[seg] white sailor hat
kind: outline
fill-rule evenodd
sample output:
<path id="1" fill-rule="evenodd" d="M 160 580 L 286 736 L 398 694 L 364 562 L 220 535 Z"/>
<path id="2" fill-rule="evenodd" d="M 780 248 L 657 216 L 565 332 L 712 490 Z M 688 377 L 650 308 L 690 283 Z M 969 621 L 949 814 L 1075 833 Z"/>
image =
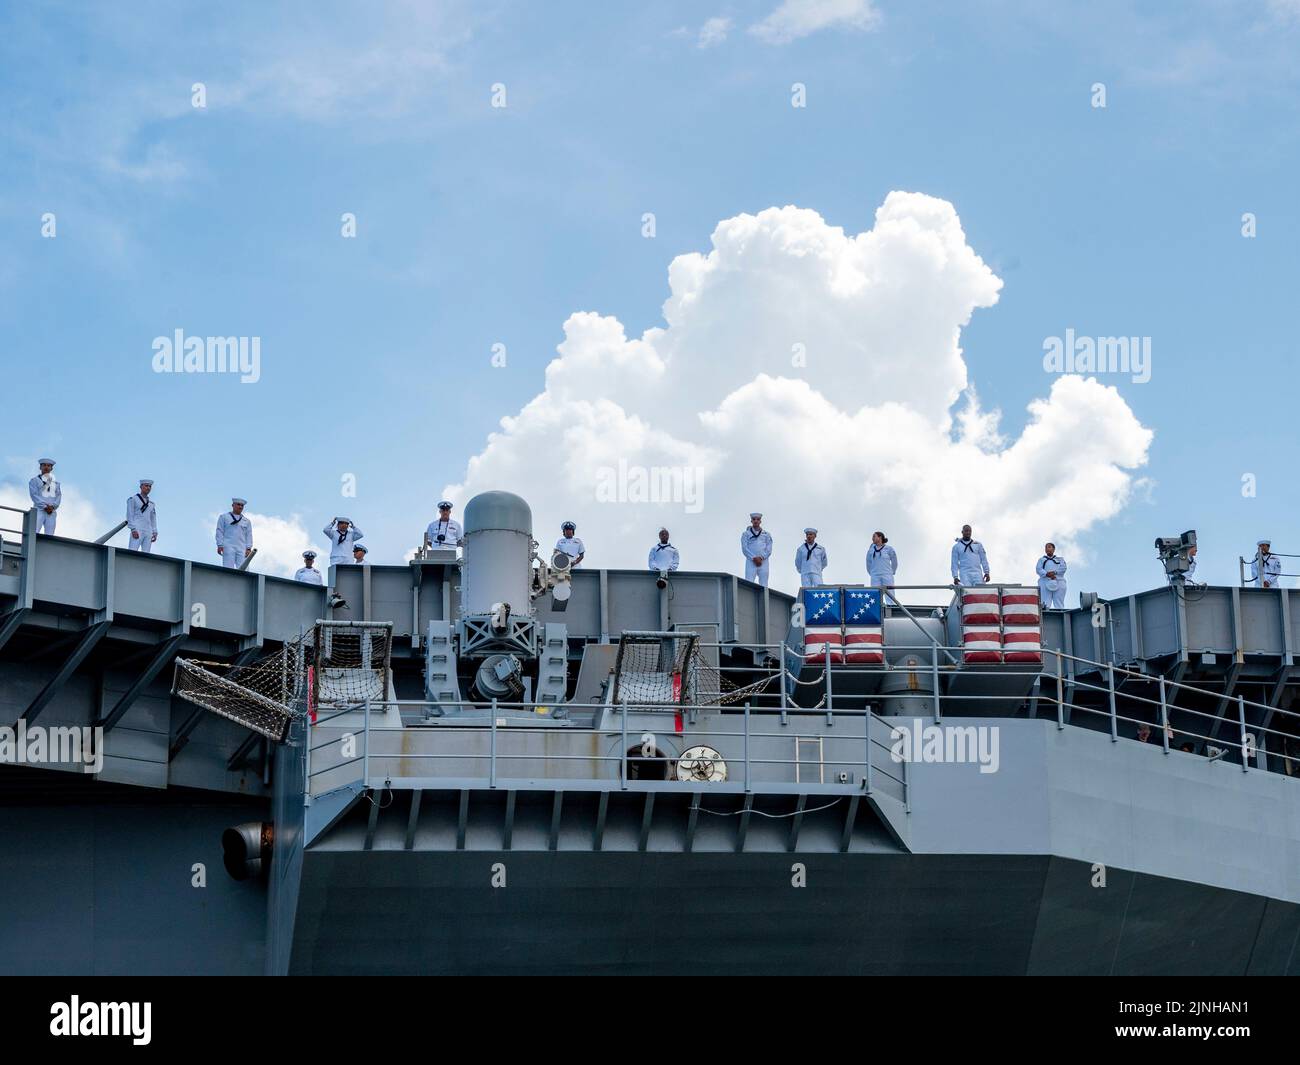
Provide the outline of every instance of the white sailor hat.
<path id="1" fill-rule="evenodd" d="M 761 519 L 763 516 L 761 512 L 751 512 L 749 516 L 750 516 L 751 520 L 756 519 Z"/>
<path id="2" fill-rule="evenodd" d="M 247 501 L 245 499 L 237 497 L 232 497 L 232 505 L 237 504 L 242 505 L 246 505 Z"/>
<path id="3" fill-rule="evenodd" d="M 351 525 L 352 523 L 350 518 L 343 516 L 339 516 L 335 519 L 337 523 L 345 523 Z"/>
<path id="4" fill-rule="evenodd" d="M 38 466 L 47 464 L 52 466 L 56 464 L 55 460 L 47 457 L 42 458 L 38 459 Z"/>
<path id="5" fill-rule="evenodd" d="M 818 529 L 814 527 L 805 527 L 803 531 L 805 534 L 810 533 L 816 534 L 818 531 Z"/>
<path id="6" fill-rule="evenodd" d="M 144 479 L 140 479 L 138 483 L 140 487 L 147 486 L 152 486 L 155 482 L 151 479 L 146 478 Z"/>
<path id="7" fill-rule="evenodd" d="M 313 550 L 307 550 L 302 553 L 302 557 L 305 559 L 313 559 L 317 557 L 317 553 Z"/>
<path id="8" fill-rule="evenodd" d="M 360 551 L 367 554 L 368 548 L 363 544 L 358 542 L 353 545 L 353 552 Z"/>
<path id="9" fill-rule="evenodd" d="M 1267 544 L 1271 546 L 1271 538 L 1264 537 L 1257 540 L 1257 546 Z"/>
<path id="10" fill-rule="evenodd" d="M 452 509 L 452 503 L 448 501 L 444 500 L 438 503 L 437 506 L 438 509 Z"/>

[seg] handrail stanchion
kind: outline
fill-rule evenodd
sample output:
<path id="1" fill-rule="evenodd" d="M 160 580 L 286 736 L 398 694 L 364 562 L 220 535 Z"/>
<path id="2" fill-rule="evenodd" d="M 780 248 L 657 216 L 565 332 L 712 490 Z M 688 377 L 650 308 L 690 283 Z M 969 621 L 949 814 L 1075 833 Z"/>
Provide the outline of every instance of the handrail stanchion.
<path id="1" fill-rule="evenodd" d="M 1063 688 L 1063 661 L 1061 653 L 1058 649 L 1056 652 L 1057 662 L 1057 678 L 1058 730 L 1063 730 L 1065 727 L 1064 715 Z"/>
<path id="2" fill-rule="evenodd" d="M 1165 679 L 1162 675 L 1159 679 L 1159 698 L 1161 714 L 1161 724 L 1163 749 L 1166 754 L 1170 753 L 1170 744 L 1168 710 L 1166 695 Z"/>
<path id="3" fill-rule="evenodd" d="M 311 778 L 312 772 L 311 768 L 312 728 L 311 714 L 310 710 L 302 716 L 305 728 L 304 733 L 304 805 L 310 805 L 311 799 Z"/>
<path id="4" fill-rule="evenodd" d="M 938 662 L 938 644 L 936 640 L 932 645 L 932 661 L 931 666 L 933 693 L 934 722 L 938 723 L 941 719 L 940 696 L 940 686 Z"/>
<path id="5" fill-rule="evenodd" d="M 365 747 L 363 757 L 363 778 L 362 783 L 364 787 L 368 786 L 369 774 L 370 715 L 370 700 L 366 698 L 364 709 L 364 735 Z"/>
<path id="6" fill-rule="evenodd" d="M 904 758 L 901 763 L 901 770 L 905 812 L 910 814 L 910 790 L 909 763 L 910 759 Z"/>
<path id="7" fill-rule="evenodd" d="M 1118 742 L 1117 719 L 1116 696 L 1114 669 L 1113 664 L 1107 664 L 1108 688 L 1110 714 L 1111 736 L 1113 742 Z"/>
<path id="8" fill-rule="evenodd" d="M 1241 759 L 1243 772 L 1248 772 L 1247 738 L 1245 713 L 1243 696 L 1238 695 L 1237 699 L 1239 715 L 1239 722 L 1241 734 Z"/>
<path id="9" fill-rule="evenodd" d="M 787 720 L 789 700 L 787 691 L 786 660 L 787 645 L 783 639 L 780 646 L 780 701 L 781 721 L 782 725 L 786 724 Z"/>
<path id="10" fill-rule="evenodd" d="M 833 704 L 831 668 L 831 650 L 829 640 L 825 645 L 825 672 L 826 694 L 826 708 L 828 715 L 831 713 Z"/>
<path id="11" fill-rule="evenodd" d="M 497 726 L 497 697 L 493 697 L 491 707 L 490 746 L 490 760 L 489 787 L 493 789 L 496 787 Z"/>
<path id="12" fill-rule="evenodd" d="M 747 699 L 744 708 L 744 741 L 745 791 L 749 793 L 752 789 L 750 757 L 750 703 Z"/>
<path id="13" fill-rule="evenodd" d="M 865 792 L 869 797 L 872 793 L 872 783 L 871 740 L 870 731 L 873 715 L 869 707 L 864 710 L 865 734 L 865 754 L 866 758 L 865 769 Z"/>
<path id="14" fill-rule="evenodd" d="M 622 725 L 621 754 L 621 767 L 622 771 L 621 790 L 626 790 L 628 785 L 627 744 L 627 705 L 625 701 L 622 706 L 622 713 L 621 717 Z"/>

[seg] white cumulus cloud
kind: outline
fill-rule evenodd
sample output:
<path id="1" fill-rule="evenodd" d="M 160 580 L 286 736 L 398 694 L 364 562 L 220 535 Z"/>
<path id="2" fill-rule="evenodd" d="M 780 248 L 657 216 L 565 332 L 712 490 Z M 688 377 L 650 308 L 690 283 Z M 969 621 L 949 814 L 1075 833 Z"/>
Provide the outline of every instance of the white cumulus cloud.
<path id="1" fill-rule="evenodd" d="M 770 43 L 784 44 L 828 28 L 841 28 L 857 30 L 867 30 L 873 28 L 879 20 L 879 14 L 870 0 L 785 0 L 767 16 L 749 29 L 751 33 Z"/>
<path id="2" fill-rule="evenodd" d="M 860 581 L 871 530 L 884 529 L 899 553 L 901 583 L 946 582 L 949 544 L 967 521 L 989 549 L 996 578 L 1028 580 L 1046 538 L 1068 551 L 1088 527 L 1117 513 L 1129 499 L 1152 438 L 1115 389 L 1078 376 L 1043 377 L 1047 394 L 1031 403 L 1024 431 L 1009 441 L 999 431 L 999 413 L 981 408 L 969 381 L 959 336 L 975 310 L 995 305 L 1002 283 L 969 246 L 953 205 L 925 195 L 893 191 L 878 209 L 872 229 L 850 236 L 811 210 L 787 207 L 736 216 L 717 225 L 708 254 L 688 253 L 671 262 L 663 325 L 630 338 L 618 319 L 584 311 L 570 316 L 542 392 L 500 426 L 469 464 L 465 481 L 447 490 L 460 506 L 479 490 L 510 489 L 530 500 L 537 539 L 549 547 L 566 517 L 577 521 L 592 566 L 643 566 L 660 521 L 668 525 L 687 569 L 738 570 L 740 534 L 751 510 L 762 510 L 775 539 L 774 586 L 795 588 L 794 554 L 805 524 L 819 527 L 834 581 Z M 1025 364 L 1042 372 L 1039 351 L 1028 351 Z"/>

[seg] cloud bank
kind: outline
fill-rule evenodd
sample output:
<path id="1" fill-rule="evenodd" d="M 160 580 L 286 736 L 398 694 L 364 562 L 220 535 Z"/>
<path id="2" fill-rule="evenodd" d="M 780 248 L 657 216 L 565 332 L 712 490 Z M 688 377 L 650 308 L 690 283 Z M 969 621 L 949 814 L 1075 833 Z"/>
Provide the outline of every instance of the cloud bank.
<path id="1" fill-rule="evenodd" d="M 871 530 L 884 529 L 900 555 L 900 583 L 946 582 L 948 546 L 965 521 L 987 545 L 996 578 L 1028 580 L 1045 538 L 1068 550 L 1082 531 L 1116 514 L 1129 499 L 1152 438 L 1115 389 L 1081 377 L 1044 377 L 1045 396 L 1031 403 L 1024 431 L 1008 442 L 998 432 L 999 414 L 981 409 L 968 375 L 959 339 L 974 310 L 995 305 L 1002 283 L 969 246 L 953 205 L 918 193 L 892 192 L 877 211 L 873 229 L 850 236 L 812 211 L 789 206 L 728 218 L 715 228 L 710 252 L 680 255 L 669 266 L 663 325 L 631 338 L 616 318 L 583 311 L 568 318 L 542 393 L 502 423 L 448 494 L 461 505 L 479 491 L 501 488 L 521 493 L 533 506 L 535 537 L 549 547 L 566 517 L 577 521 L 592 566 L 642 566 L 660 522 L 667 524 L 687 569 L 739 570 L 739 536 L 751 510 L 762 510 L 776 541 L 773 586 L 795 588 L 794 554 L 805 524 L 817 526 L 830 556 L 828 580 L 859 581 Z M 1024 361 L 1042 372 L 1038 351 L 1028 351 Z"/>

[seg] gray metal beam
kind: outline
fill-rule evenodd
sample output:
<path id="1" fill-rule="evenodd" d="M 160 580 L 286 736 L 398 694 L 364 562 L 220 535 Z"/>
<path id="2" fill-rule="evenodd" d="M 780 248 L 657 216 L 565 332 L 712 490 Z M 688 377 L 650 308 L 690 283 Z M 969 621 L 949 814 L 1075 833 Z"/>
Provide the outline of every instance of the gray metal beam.
<path id="1" fill-rule="evenodd" d="M 697 791 L 692 797 L 685 840 L 685 852 L 690 853 L 693 847 L 693 843 L 697 827 L 701 798 L 701 793 Z"/>
<path id="2" fill-rule="evenodd" d="M 1225 721 L 1225 716 L 1230 705 L 1234 706 L 1234 719 L 1235 717 L 1235 702 L 1234 695 L 1237 683 L 1243 668 L 1242 663 L 1235 661 L 1229 668 L 1224 679 L 1224 692 L 1220 697 L 1215 710 L 1215 717 L 1210 726 L 1209 737 L 1217 740 L 1220 727 Z"/>
<path id="3" fill-rule="evenodd" d="M 422 800 L 423 790 L 417 789 L 412 792 L 410 809 L 404 845 L 404 849 L 409 851 L 413 849 L 415 836 Z"/>
<path id="4" fill-rule="evenodd" d="M 609 792 L 602 790 L 598 803 L 597 818 L 593 840 L 593 850 L 597 852 L 601 851 L 603 844 L 603 838 L 607 817 L 609 797 Z"/>
<path id="5" fill-rule="evenodd" d="M 370 801 L 370 809 L 368 817 L 366 834 L 364 839 L 363 850 L 368 851 L 372 850 L 380 806 L 379 802 L 375 801 L 373 794 L 368 792 L 366 794 Z"/>
<path id="6" fill-rule="evenodd" d="M 230 771 L 236 770 L 252 751 L 257 743 L 262 737 L 257 733 L 250 732 L 228 760 L 226 768 Z"/>
<path id="7" fill-rule="evenodd" d="M 470 793 L 468 790 L 460 790 L 456 844 L 456 850 L 464 850 L 466 838 L 468 809 Z"/>
<path id="8" fill-rule="evenodd" d="M 158 647 L 149 663 L 109 713 L 95 725 L 103 728 L 105 732 L 110 731 L 127 712 L 142 692 L 174 658 L 179 649 L 181 643 L 186 637 L 184 633 L 178 633 L 165 639 Z"/>
<path id="9" fill-rule="evenodd" d="M 742 812 L 739 819 L 735 850 L 738 854 L 744 851 L 745 843 L 753 800 L 753 792 L 746 792 Z"/>
<path id="10" fill-rule="evenodd" d="M 564 792 L 558 789 L 553 796 L 553 806 L 548 841 L 548 850 L 553 851 L 557 850 L 560 824 L 561 820 Z"/>
<path id="11" fill-rule="evenodd" d="M 638 841 L 638 851 L 645 851 L 653 816 L 655 792 L 649 791 L 646 796 Z"/>
<path id="12" fill-rule="evenodd" d="M 792 853 L 796 850 L 803 817 L 803 813 L 807 799 L 806 794 L 799 794 L 794 815 L 792 821 L 787 846 L 787 851 Z"/>
<path id="13" fill-rule="evenodd" d="M 30 725 L 59 692 L 104 636 L 112 623 L 111 621 L 99 621 L 88 626 L 81 635 L 76 646 L 60 668 L 50 679 L 28 706 L 21 716 Z"/>
<path id="14" fill-rule="evenodd" d="M 855 794 L 851 797 L 841 838 L 840 851 L 847 852 L 850 844 L 860 801 L 860 796 Z"/>
<path id="15" fill-rule="evenodd" d="M 188 743 L 190 735 L 194 730 L 206 711 L 202 707 L 194 710 L 185 720 L 177 731 L 169 749 L 168 761 L 173 760 Z"/>
<path id="16" fill-rule="evenodd" d="M 517 792 L 513 790 L 508 790 L 504 817 L 502 850 L 511 850 L 514 824 Z"/>
<path id="17" fill-rule="evenodd" d="M 10 639 L 18 630 L 27 614 L 31 611 L 28 607 L 19 607 L 0 617 L 0 649 L 3 649 Z"/>

